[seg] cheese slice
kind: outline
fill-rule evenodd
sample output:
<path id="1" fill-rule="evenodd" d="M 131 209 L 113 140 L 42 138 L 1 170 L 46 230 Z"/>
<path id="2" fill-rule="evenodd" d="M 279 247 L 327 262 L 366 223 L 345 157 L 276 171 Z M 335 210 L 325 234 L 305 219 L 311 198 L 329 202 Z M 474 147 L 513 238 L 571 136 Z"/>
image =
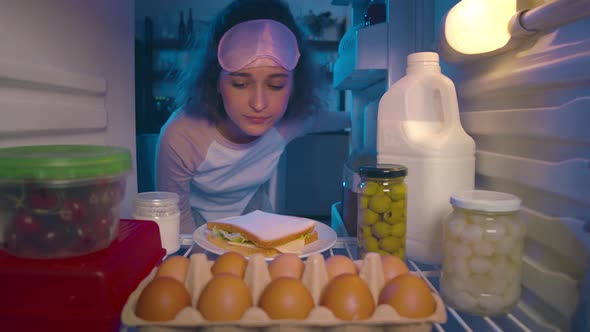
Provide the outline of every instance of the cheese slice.
<path id="1" fill-rule="evenodd" d="M 283 245 L 275 247 L 275 249 L 282 253 L 289 253 L 300 254 L 302 251 L 305 245 L 305 239 L 301 238 L 294 240 Z M 234 242 L 228 241 L 229 244 L 238 246 L 249 247 L 253 248 L 256 247 L 254 244 L 248 243 Z"/>
<path id="2" fill-rule="evenodd" d="M 287 243 L 283 245 L 275 247 L 279 252 L 284 253 L 293 253 L 298 254 L 302 252 L 303 248 L 305 245 L 305 239 L 301 238 L 299 238 L 295 240 Z"/>

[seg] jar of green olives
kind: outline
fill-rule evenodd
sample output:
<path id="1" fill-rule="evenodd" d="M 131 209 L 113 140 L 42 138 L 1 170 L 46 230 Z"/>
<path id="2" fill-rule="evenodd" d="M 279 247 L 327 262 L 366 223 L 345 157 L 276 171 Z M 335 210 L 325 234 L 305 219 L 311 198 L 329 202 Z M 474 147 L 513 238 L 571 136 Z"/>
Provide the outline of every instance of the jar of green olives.
<path id="1" fill-rule="evenodd" d="M 406 215 L 407 203 L 406 205 L 407 188 L 404 181 L 407 174 L 407 169 L 404 165 L 389 164 L 383 165 L 366 165 L 359 168 L 360 181 L 358 190 L 359 194 L 357 212 L 357 233 L 359 256 L 364 257 L 367 252 L 377 252 L 383 255 L 394 255 L 404 259 L 405 255 Z"/>

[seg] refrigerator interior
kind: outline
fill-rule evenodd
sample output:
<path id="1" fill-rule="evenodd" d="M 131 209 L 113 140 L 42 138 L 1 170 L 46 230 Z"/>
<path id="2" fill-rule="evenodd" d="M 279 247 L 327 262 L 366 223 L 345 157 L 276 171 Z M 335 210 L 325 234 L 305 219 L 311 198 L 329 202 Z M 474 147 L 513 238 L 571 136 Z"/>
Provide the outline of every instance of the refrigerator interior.
<path id="1" fill-rule="evenodd" d="M 522 197 L 528 228 L 523 275 L 524 294 L 513 313 L 497 318 L 476 318 L 449 311 L 449 323 L 435 328 L 440 331 L 552 331 L 569 330 L 576 307 L 590 295 L 581 293 L 584 280 L 588 280 L 590 255 L 590 237 L 587 225 L 590 221 L 590 94 L 590 16 L 582 17 L 570 22 L 561 20 L 568 13 L 553 11 L 551 15 L 542 12 L 536 17 L 540 30 L 520 42 L 514 49 L 491 56 L 448 63 L 442 63 L 444 73 L 455 81 L 459 98 L 462 124 L 477 143 L 476 184 L 477 188 L 510 192 Z M 3 2 L 0 17 L 0 74 L 0 103 L 4 110 L 0 126 L 0 146 L 68 143 L 118 145 L 129 148 L 135 156 L 133 69 L 133 1 L 108 1 L 84 2 L 65 0 L 49 2 L 22 0 Z M 407 53 L 435 49 L 441 17 L 458 1 L 452 0 L 388 0 L 388 22 L 360 28 L 364 8 L 368 0 L 333 1 L 352 5 L 350 26 L 340 43 L 334 68 L 333 87 L 347 92 L 347 101 L 354 118 L 350 151 L 371 147 L 372 140 L 370 117 L 365 120 L 365 113 L 375 115 L 375 103 L 391 84 L 404 75 Z M 129 179 L 123 214 L 130 215 L 132 198 L 137 189 L 137 176 L 134 172 Z M 418 270 L 435 285 L 439 267 L 425 267 L 412 263 L 413 270 Z M 334 252 L 351 255 L 353 243 L 344 241 Z M 588 5 L 588 1 L 556 0 L 556 6 L 577 3 Z M 545 1 L 523 1 L 541 8 Z M 185 246 L 192 246 L 192 236 L 184 239 Z M 336 209 L 332 219 L 339 218 Z"/>
<path id="2" fill-rule="evenodd" d="M 590 121 L 590 15 L 587 2 L 565 1 L 546 2 L 528 2 L 530 10 L 527 23 L 535 26 L 535 32 L 526 35 L 508 50 L 484 56 L 466 56 L 449 60 L 441 53 L 441 69 L 456 85 L 463 127 L 476 143 L 476 188 L 513 193 L 523 199 L 522 213 L 527 223 L 527 235 L 523 264 L 523 292 L 520 302 L 508 319 L 515 317 L 521 322 L 515 325 L 523 331 L 558 331 L 578 328 L 571 325 L 577 306 L 589 299 L 581 294 L 583 280 L 588 273 L 590 257 L 590 237 L 587 225 L 590 221 L 590 136 L 587 128 Z M 375 147 L 365 143 L 374 141 L 375 132 L 362 130 L 373 127 L 375 103 L 388 87 L 405 74 L 406 57 L 408 53 L 439 50 L 443 17 L 457 1 L 438 1 L 435 8 L 426 1 L 388 1 L 388 22 L 357 28 L 364 2 L 352 1 L 353 13 L 352 24 L 340 43 L 339 54 L 335 64 L 334 87 L 349 90 L 353 116 L 351 151 L 375 152 Z M 486 318 L 483 324 L 495 331 L 494 323 L 502 331 L 503 316 L 497 319 Z M 334 205 L 332 223 L 343 232 L 338 205 Z M 466 327 L 459 323 L 464 329 L 481 331 L 482 325 Z M 453 320 L 457 317 L 453 313 L 448 319 Z"/>
<path id="3" fill-rule="evenodd" d="M 590 175 L 589 162 L 590 152 L 587 125 L 590 121 L 589 105 L 590 49 L 590 19 L 586 18 L 531 37 L 519 48 L 492 58 L 458 66 L 456 77 L 464 128 L 475 140 L 477 145 L 476 164 L 476 187 L 513 193 L 523 198 L 523 213 L 527 222 L 527 234 L 523 270 L 524 291 L 519 309 L 562 329 L 570 328 L 570 320 L 580 300 L 580 283 L 587 272 L 590 255 L 590 236 L 584 224 L 590 222 Z"/>
<path id="4" fill-rule="evenodd" d="M 124 147 L 130 151 L 135 169 L 135 121 L 133 64 L 134 60 L 133 37 L 134 1 L 118 1 L 112 0 L 87 3 L 68 0 L 45 2 L 23 0 L 21 1 L 1 1 L 0 21 L 0 104 L 2 111 L 0 126 L 0 147 L 32 145 L 86 144 Z M 137 192 L 137 175 L 134 171 L 129 174 L 127 185 L 127 194 L 122 205 L 122 215 L 127 218 L 131 215 L 133 195 Z"/>

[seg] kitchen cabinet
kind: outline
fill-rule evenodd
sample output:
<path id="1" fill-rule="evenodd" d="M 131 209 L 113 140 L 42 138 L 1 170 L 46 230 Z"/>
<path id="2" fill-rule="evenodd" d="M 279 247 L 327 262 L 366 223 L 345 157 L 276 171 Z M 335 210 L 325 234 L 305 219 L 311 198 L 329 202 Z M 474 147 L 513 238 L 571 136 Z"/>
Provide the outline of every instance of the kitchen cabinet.
<path id="1" fill-rule="evenodd" d="M 152 18 L 146 17 L 143 23 L 143 39 L 136 38 L 135 47 L 136 133 L 138 192 L 155 191 L 155 166 L 156 148 L 160 130 L 176 107 L 174 101 L 175 83 L 178 72 L 178 62 L 174 60 L 182 57 L 178 55 L 186 55 L 189 51 L 185 48 L 186 43 L 177 38 L 159 38 L 154 32 L 154 22 Z"/>
<path id="2" fill-rule="evenodd" d="M 143 41 L 136 41 L 136 89 L 138 93 L 136 100 L 136 110 L 137 134 L 144 134 L 159 133 L 160 129 L 176 106 L 174 100 L 175 84 L 177 80 L 179 69 L 188 59 L 187 42 L 178 38 L 159 38 L 154 32 L 154 23 L 152 18 L 146 17 L 144 21 L 144 36 Z"/>

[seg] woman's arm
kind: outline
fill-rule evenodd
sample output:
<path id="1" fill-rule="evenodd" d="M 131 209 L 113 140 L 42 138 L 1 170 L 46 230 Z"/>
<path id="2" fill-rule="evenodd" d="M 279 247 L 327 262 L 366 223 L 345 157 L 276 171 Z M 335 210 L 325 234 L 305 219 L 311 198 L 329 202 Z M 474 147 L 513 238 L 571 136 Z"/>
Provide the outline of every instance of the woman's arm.
<path id="1" fill-rule="evenodd" d="M 195 228 L 195 224 L 192 218 L 191 209 L 189 202 L 190 192 L 190 183 L 193 175 L 192 172 L 193 167 L 189 157 L 187 155 L 190 150 L 189 144 L 183 136 L 165 129 L 160 134 L 157 150 L 156 163 L 156 187 L 158 191 L 172 192 L 179 195 L 179 207 L 181 215 L 180 233 L 192 233 Z"/>

